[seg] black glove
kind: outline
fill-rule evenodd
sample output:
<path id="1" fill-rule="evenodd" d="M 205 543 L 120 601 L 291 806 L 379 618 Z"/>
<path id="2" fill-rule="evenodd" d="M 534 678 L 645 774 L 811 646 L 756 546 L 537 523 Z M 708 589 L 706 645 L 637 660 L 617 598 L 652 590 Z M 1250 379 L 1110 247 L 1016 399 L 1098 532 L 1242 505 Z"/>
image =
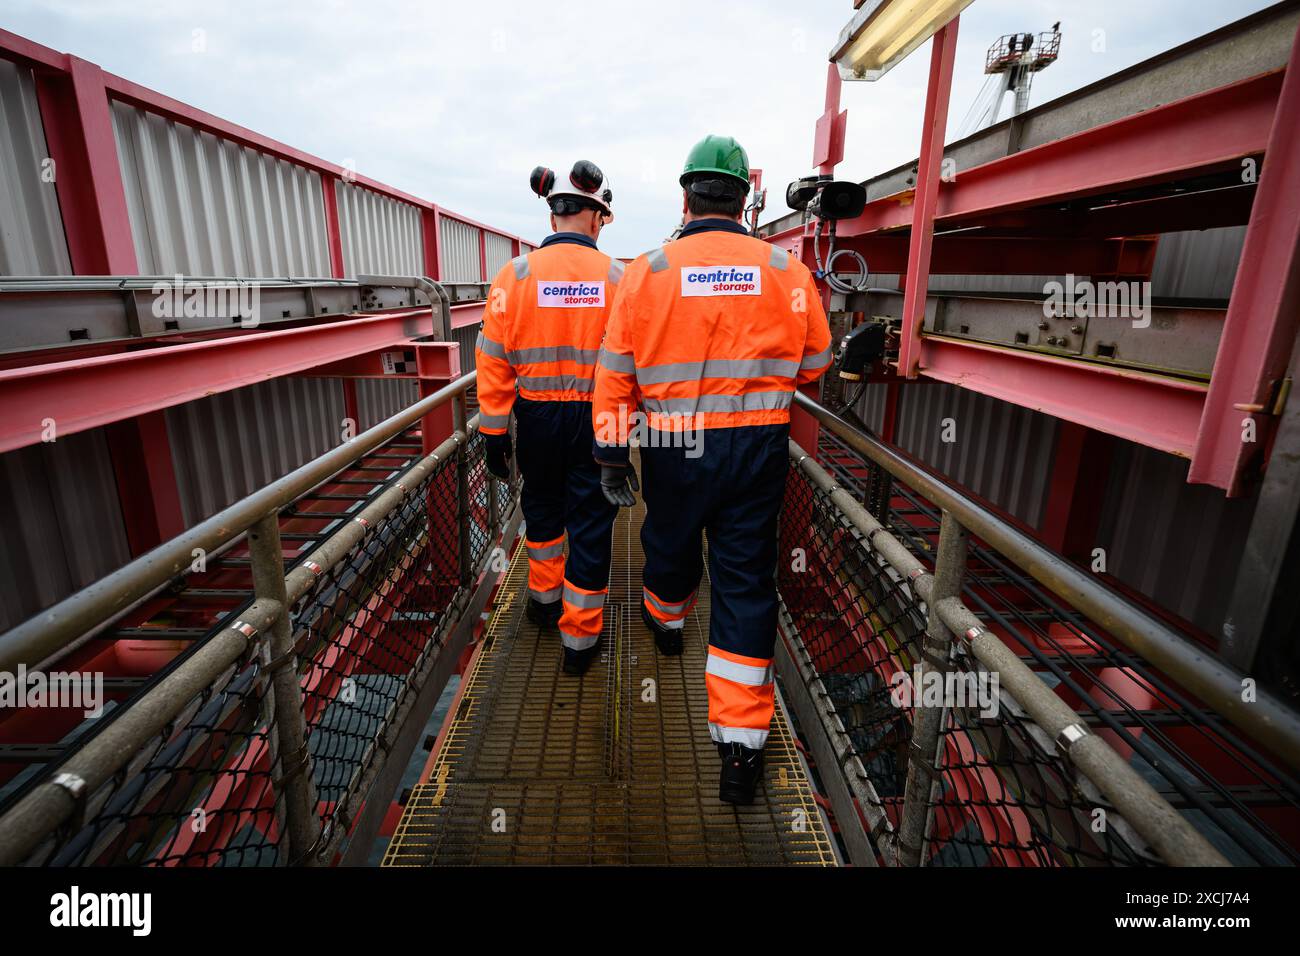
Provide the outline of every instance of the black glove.
<path id="1" fill-rule="evenodd" d="M 601 464 L 601 488 L 606 499 L 612 504 L 619 507 L 632 507 L 636 501 L 634 493 L 640 490 L 639 482 L 634 468 L 630 463 L 626 465 L 613 465 Z"/>
<path id="2" fill-rule="evenodd" d="M 509 434 L 490 434 L 484 436 L 485 442 L 485 461 L 488 471 L 497 478 L 507 482 L 510 478 L 510 471 L 508 461 L 512 455 L 512 442 Z"/>

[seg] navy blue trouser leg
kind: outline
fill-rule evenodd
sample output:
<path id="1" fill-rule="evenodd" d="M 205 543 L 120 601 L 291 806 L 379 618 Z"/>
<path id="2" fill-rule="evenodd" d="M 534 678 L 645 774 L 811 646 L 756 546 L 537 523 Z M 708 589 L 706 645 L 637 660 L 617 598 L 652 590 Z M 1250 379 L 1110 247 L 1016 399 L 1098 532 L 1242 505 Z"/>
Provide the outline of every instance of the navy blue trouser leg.
<path id="1" fill-rule="evenodd" d="M 536 402 L 520 399 L 515 406 L 519 463 L 524 479 L 522 502 L 527 526 L 526 541 L 530 557 L 530 591 L 541 601 L 563 600 L 564 607 L 559 626 L 564 645 L 576 651 L 594 647 L 603 626 L 603 607 L 608 588 L 612 527 L 618 509 L 606 500 L 600 488 L 600 471 L 592 456 L 593 434 L 589 402 Z M 568 540 L 567 563 L 562 555 L 566 532 Z"/>
<path id="2" fill-rule="evenodd" d="M 683 448 L 642 448 L 643 482 L 647 513 L 643 528 L 645 605 L 663 626 L 680 626 L 689 611 L 702 573 L 701 532 L 707 535 L 711 585 L 710 647 L 706 669 L 710 732 L 715 741 L 760 749 L 765 745 L 774 709 L 772 664 L 777 624 L 776 563 L 778 559 L 777 527 L 788 467 L 788 425 L 706 430 L 699 459 L 688 459 Z"/>

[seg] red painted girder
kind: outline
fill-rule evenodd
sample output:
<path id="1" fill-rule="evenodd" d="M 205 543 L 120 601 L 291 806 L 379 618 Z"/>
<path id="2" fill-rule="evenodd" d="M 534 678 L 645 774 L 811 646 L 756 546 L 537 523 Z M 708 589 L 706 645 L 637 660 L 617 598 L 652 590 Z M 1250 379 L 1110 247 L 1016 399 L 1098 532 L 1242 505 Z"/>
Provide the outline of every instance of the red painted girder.
<path id="1" fill-rule="evenodd" d="M 355 184 L 438 214 L 517 241 L 521 238 L 504 232 L 372 179 L 331 163 L 114 74 L 102 72 L 103 90 L 113 98 L 213 134 L 222 139 L 237 143 L 334 177 L 347 177 Z M 0 28 L 0 56 L 27 65 L 67 74 L 72 57 Z"/>
<path id="2" fill-rule="evenodd" d="M 939 222 L 1113 191 L 1182 178 L 1195 171 L 1239 166 L 1241 158 L 1265 152 L 1282 83 L 1282 71 L 1273 71 L 1157 107 L 965 170 L 957 169 L 954 180 L 942 183 L 935 217 Z M 913 216 L 913 193 L 909 191 L 872 201 L 860 217 L 839 224 L 842 236 L 909 227 Z M 776 241 L 801 235 L 803 227 L 795 227 L 771 238 Z"/>
<path id="3" fill-rule="evenodd" d="M 296 373 L 325 363 L 403 343 L 431 331 L 428 310 L 412 310 L 297 329 L 248 333 L 215 340 L 0 371 L 0 406 L 7 410 L 0 420 L 0 452 L 41 442 L 47 419 L 52 419 L 59 437 L 280 376 Z"/>
<path id="4" fill-rule="evenodd" d="M 1283 84 L 1261 174 L 1258 192 L 1236 275 L 1188 479 L 1226 489 L 1229 495 L 1241 494 L 1244 473 L 1260 461 L 1273 422 L 1270 406 L 1278 383 L 1284 377 L 1300 323 L 1300 70 L 1290 69 Z M 1300 35 L 1297 31 L 1289 62 L 1297 67 Z M 1254 441 L 1243 441 L 1247 419 L 1255 424 Z"/>
<path id="5" fill-rule="evenodd" d="M 475 302 L 450 306 L 452 329 L 470 326 L 476 326 L 483 320 L 484 302 Z"/>
<path id="6" fill-rule="evenodd" d="M 139 272 L 103 72 L 94 64 L 69 55 L 64 73 L 38 70 L 34 77 L 49 153 L 55 164 L 55 186 L 61 207 L 71 265 L 76 275 L 130 275 Z"/>
<path id="7" fill-rule="evenodd" d="M 912 220 L 917 226 L 910 231 L 908 258 L 904 278 L 904 300 L 899 340 L 897 367 L 899 374 L 910 379 L 916 377 L 921 333 L 931 272 L 934 225 L 941 188 L 941 166 L 953 74 L 959 18 L 955 18 L 936 33 L 932 41 L 932 54 L 924 117 Z"/>
<path id="8" fill-rule="evenodd" d="M 1054 357 L 989 345 L 926 335 L 921 342 L 921 370 L 927 377 L 959 386 L 1111 434 L 1185 458 L 1192 454 L 1206 393 L 1204 385 L 1178 379 L 1082 361 Z"/>

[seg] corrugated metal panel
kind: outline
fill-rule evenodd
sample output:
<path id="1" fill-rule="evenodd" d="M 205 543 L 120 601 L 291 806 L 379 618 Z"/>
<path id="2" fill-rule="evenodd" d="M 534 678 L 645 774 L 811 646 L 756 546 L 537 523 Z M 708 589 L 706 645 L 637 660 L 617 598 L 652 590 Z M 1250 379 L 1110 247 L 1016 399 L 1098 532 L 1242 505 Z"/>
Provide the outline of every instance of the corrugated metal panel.
<path id="1" fill-rule="evenodd" d="M 1160 236 L 1152 276 L 1152 295 L 1158 297 L 1227 300 L 1230 296 L 1245 239 L 1246 225 L 1189 232 L 1168 233 Z"/>
<path id="2" fill-rule="evenodd" d="M 420 209 L 416 206 L 384 196 L 359 186 L 338 181 L 336 190 L 346 278 L 353 278 L 358 274 L 416 276 L 425 272 Z"/>
<path id="3" fill-rule="evenodd" d="M 330 275 L 321 181 L 317 173 L 123 103 L 113 103 L 112 116 L 139 266 L 142 274 L 168 275 L 176 273 L 244 277 L 317 277 Z"/>
<path id="4" fill-rule="evenodd" d="M 479 326 L 476 324 L 453 329 L 452 339 L 459 344 L 460 366 L 463 375 L 476 370 L 476 362 L 475 347 Z"/>
<path id="5" fill-rule="evenodd" d="M 190 526 L 340 443 L 345 413 L 341 386 L 338 379 L 286 377 L 215 395 L 167 409 L 166 415 L 185 521 Z"/>
<path id="6" fill-rule="evenodd" d="M 487 275 L 489 279 L 495 276 L 497 272 L 513 258 L 513 243 L 509 238 L 488 232 L 485 237 L 485 246 L 487 269 Z"/>
<path id="7" fill-rule="evenodd" d="M 32 71 L 0 59 L 0 275 L 69 275 L 72 271 L 55 186 L 44 165 L 49 155 L 36 95 Z M 58 169 L 48 169 L 57 176 Z"/>
<path id="8" fill-rule="evenodd" d="M 965 389 L 941 383 L 920 383 L 901 386 L 897 444 L 937 471 L 978 494 L 1031 526 L 1038 527 L 1047 498 L 1057 419 Z M 954 442 L 942 441 L 945 418 L 954 422 Z"/>
<path id="9" fill-rule="evenodd" d="M 484 282 L 480 252 L 480 229 L 462 222 L 444 217 L 440 219 L 440 236 L 442 247 L 442 279 L 452 282 Z"/>
<path id="10" fill-rule="evenodd" d="M 864 423 L 874 432 L 878 433 L 883 426 L 886 400 L 888 391 L 888 386 L 884 384 L 870 384 L 865 387 L 862 396 L 856 406 L 856 411 Z"/>
<path id="11" fill-rule="evenodd" d="M 1257 499 L 1253 497 L 1229 499 L 1217 488 L 1186 484 L 1188 461 L 1134 444 L 1117 440 L 1119 447 L 1112 464 L 1097 544 L 1106 550 L 1107 571 L 1161 605 L 1212 634 L 1220 636 Z"/>
<path id="12" fill-rule="evenodd" d="M 394 415 L 416 401 L 419 395 L 418 385 L 416 381 L 409 379 L 372 379 L 356 379 L 358 406 L 361 421 L 359 430 L 364 430 Z"/>
<path id="13" fill-rule="evenodd" d="M 130 556 L 118 497 L 116 479 L 103 429 L 93 429 L 0 455 L 0 521 L 5 529 L 0 541 L 0 633 L 124 564 Z"/>

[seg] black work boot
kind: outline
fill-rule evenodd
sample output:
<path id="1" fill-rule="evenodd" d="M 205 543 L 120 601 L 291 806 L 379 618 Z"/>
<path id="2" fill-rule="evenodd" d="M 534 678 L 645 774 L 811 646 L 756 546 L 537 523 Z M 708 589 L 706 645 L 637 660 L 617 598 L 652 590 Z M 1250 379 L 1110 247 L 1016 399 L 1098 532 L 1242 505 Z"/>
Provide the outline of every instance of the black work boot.
<path id="1" fill-rule="evenodd" d="M 526 606 L 526 616 L 528 620 L 542 628 L 549 628 L 557 626 L 563 612 L 562 601 L 543 603 L 530 596 Z"/>
<path id="2" fill-rule="evenodd" d="M 599 654 L 599 642 L 589 648 L 582 650 L 577 650 L 567 647 L 563 648 L 562 670 L 565 675 L 580 676 L 584 674 Z"/>
<path id="3" fill-rule="evenodd" d="M 738 743 L 725 743 L 717 745 L 722 761 L 719 795 L 721 801 L 737 805 L 748 805 L 753 803 L 757 786 L 763 775 L 763 751 L 748 748 Z"/>
<path id="4" fill-rule="evenodd" d="M 683 650 L 683 640 L 681 627 L 676 629 L 663 627 L 652 615 L 643 601 L 641 608 L 643 621 L 653 634 L 656 646 L 659 652 L 665 656 L 679 656 Z"/>

